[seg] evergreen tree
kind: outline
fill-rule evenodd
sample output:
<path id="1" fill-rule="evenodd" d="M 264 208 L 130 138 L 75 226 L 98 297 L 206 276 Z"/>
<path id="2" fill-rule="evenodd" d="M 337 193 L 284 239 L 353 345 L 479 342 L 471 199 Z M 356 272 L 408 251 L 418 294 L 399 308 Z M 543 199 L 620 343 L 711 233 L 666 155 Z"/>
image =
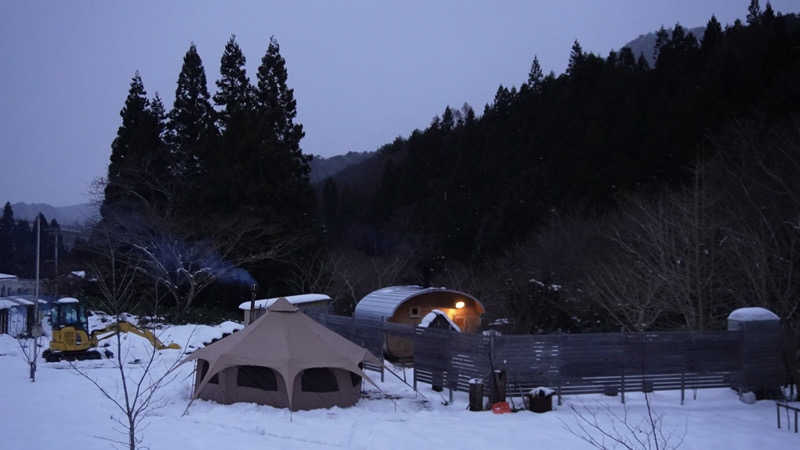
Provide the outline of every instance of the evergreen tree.
<path id="1" fill-rule="evenodd" d="M 141 77 L 137 70 L 132 79 L 127 97 L 120 114 L 123 121 L 117 131 L 117 135 L 112 144 L 103 204 L 101 206 L 101 215 L 106 218 L 123 202 L 127 192 L 132 188 L 131 179 L 136 168 L 136 161 L 141 155 L 143 146 L 147 145 L 144 131 L 151 123 L 147 109 L 149 105 Z"/>
<path id="2" fill-rule="evenodd" d="M 660 54 L 660 50 L 669 40 L 669 35 L 666 29 L 662 25 L 656 33 L 656 42 L 654 46 L 653 53 L 653 60 L 656 61 L 658 60 Z"/>
<path id="3" fill-rule="evenodd" d="M 775 18 L 775 13 L 770 3 L 771 2 L 767 2 L 764 10 L 762 14 L 761 19 L 763 24 L 768 26 L 772 23 Z"/>
<path id="4" fill-rule="evenodd" d="M 167 139 L 173 158 L 172 174 L 187 178 L 190 182 L 204 175 L 208 168 L 206 163 L 208 154 L 212 147 L 216 131 L 214 124 L 215 113 L 209 101 L 210 97 L 207 88 L 206 76 L 202 62 L 195 45 L 191 44 L 184 57 L 183 64 L 178 80 L 173 107 L 168 116 L 168 126 Z"/>
<path id="5" fill-rule="evenodd" d="M 750 3 L 748 7 L 748 13 L 746 18 L 748 25 L 757 25 L 760 21 L 761 15 L 761 11 L 759 3 L 759 0 L 750 0 Z"/>
<path id="6" fill-rule="evenodd" d="M 256 97 L 256 104 L 258 111 L 263 118 L 267 119 L 267 124 L 271 129 L 266 130 L 271 134 L 270 138 L 283 147 L 298 163 L 298 171 L 307 173 L 307 163 L 308 159 L 301 154 L 299 144 L 304 135 L 302 124 L 293 123 L 297 113 L 293 89 L 288 88 L 287 83 L 288 74 L 286 68 L 284 59 L 280 54 L 279 44 L 276 39 L 270 38 L 269 45 L 258 69 L 258 83 Z"/>
<path id="7" fill-rule="evenodd" d="M 441 130 L 448 132 L 452 130 L 455 124 L 453 112 L 449 106 L 447 106 L 444 111 L 442 116 L 441 125 Z"/>
<path id="8" fill-rule="evenodd" d="M 251 86 L 245 70 L 246 59 L 235 39 L 233 34 L 228 40 L 221 58 L 220 73 L 220 79 L 216 81 L 217 91 L 213 98 L 215 104 L 221 108 L 217 116 L 219 129 L 224 130 L 230 125 L 231 116 L 246 112 L 249 108 L 251 101 Z"/>
<path id="9" fill-rule="evenodd" d="M 701 45 L 701 52 L 707 57 L 721 42 L 723 37 L 722 26 L 713 14 L 711 18 L 708 22 L 705 29 Z"/>
<path id="10" fill-rule="evenodd" d="M 537 56 L 534 56 L 528 76 L 527 86 L 531 89 L 537 90 L 544 76 Z"/>
<path id="11" fill-rule="evenodd" d="M 571 48 L 571 51 L 567 71 L 568 74 L 573 75 L 581 64 L 582 64 L 585 58 L 582 48 L 578 40 L 575 40 Z"/>
<path id="12" fill-rule="evenodd" d="M 162 101 L 157 91 L 154 97 L 150 102 L 150 108 L 151 118 L 154 122 L 155 126 L 154 131 L 160 140 L 164 139 L 167 129 L 167 115 Z"/>
<path id="13" fill-rule="evenodd" d="M 158 205 L 159 200 L 157 184 L 162 184 L 168 176 L 169 155 L 163 141 L 165 126 L 164 106 L 157 94 L 152 101 L 148 100 L 140 75 L 137 72 L 133 77 L 125 104 L 120 112 L 122 123 L 112 144 L 104 201 L 101 207 L 101 214 L 104 219 L 109 219 L 112 214 L 128 214 Z"/>
<path id="14" fill-rule="evenodd" d="M 14 248 L 13 243 L 14 219 L 12 207 L 8 201 L 4 206 L 2 216 L 0 219 L 0 272 L 13 272 Z"/>
<path id="15" fill-rule="evenodd" d="M 285 211 L 289 220 L 299 220 L 303 217 L 310 218 L 310 211 L 313 205 L 313 197 L 308 178 L 310 156 L 303 155 L 299 144 L 304 135 L 302 124 L 294 123 L 297 113 L 293 90 L 287 86 L 288 75 L 284 58 L 281 56 L 278 41 L 271 37 L 269 45 L 258 69 L 255 97 L 255 119 L 259 146 L 264 155 L 258 155 L 256 168 L 261 168 L 267 179 L 276 184 L 271 187 L 272 207 L 279 207 Z"/>

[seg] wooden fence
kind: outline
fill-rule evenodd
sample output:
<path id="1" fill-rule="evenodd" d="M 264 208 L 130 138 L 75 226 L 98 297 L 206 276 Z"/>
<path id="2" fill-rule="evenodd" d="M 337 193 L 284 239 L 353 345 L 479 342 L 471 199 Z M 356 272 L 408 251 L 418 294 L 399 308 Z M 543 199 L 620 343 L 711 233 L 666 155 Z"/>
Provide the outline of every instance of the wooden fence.
<path id="1" fill-rule="evenodd" d="M 414 386 L 418 382 L 430 383 L 455 391 L 468 391 L 469 380 L 476 377 L 483 380 L 488 393 L 492 370 L 505 370 L 508 394 L 517 396 L 537 386 L 547 386 L 556 390 L 560 399 L 562 395 L 591 393 L 618 392 L 623 402 L 625 392 L 681 389 L 683 393 L 687 389 L 730 387 L 746 390 L 773 389 L 781 384 L 783 374 L 781 357 L 781 334 L 778 328 L 746 328 L 738 331 L 611 333 L 483 336 L 459 333 L 447 330 L 414 327 L 392 323 L 313 313 L 314 319 L 381 357 L 386 336 L 401 336 L 412 340 L 414 347 Z"/>

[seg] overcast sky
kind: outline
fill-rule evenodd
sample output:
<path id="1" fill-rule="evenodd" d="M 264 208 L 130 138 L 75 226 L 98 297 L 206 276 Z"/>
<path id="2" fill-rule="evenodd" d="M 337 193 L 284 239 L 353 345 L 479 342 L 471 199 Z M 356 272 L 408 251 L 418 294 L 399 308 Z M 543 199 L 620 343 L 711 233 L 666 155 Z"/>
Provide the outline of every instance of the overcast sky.
<path id="1" fill-rule="evenodd" d="M 518 85 L 526 79 L 532 56 L 538 55 L 545 71 L 563 72 L 571 44 L 577 38 L 585 49 L 604 55 L 640 35 L 677 22 L 689 27 L 704 25 L 712 13 L 724 24 L 746 15 L 747 0 L 688 0 L 426 1 L 315 2 L 305 1 L 248 2 L 154 1 L 54 1 L 48 2 L 3 0 L 0 9 L 0 202 L 47 202 L 58 206 L 86 202 L 91 181 L 105 174 L 112 141 L 120 122 L 119 116 L 132 74 L 139 69 L 149 95 L 158 92 L 170 108 L 183 55 L 191 42 L 195 42 L 204 63 L 212 96 L 223 46 L 234 33 L 248 60 L 248 75 L 253 75 L 271 35 L 278 38 L 298 104 L 298 118 L 307 133 L 301 144 L 305 152 L 329 156 L 350 151 L 369 151 L 417 128 L 423 128 L 448 105 L 459 107 L 467 101 L 479 112 L 492 99 L 498 85 Z M 797 12 L 799 0 L 773 0 L 776 11 Z"/>

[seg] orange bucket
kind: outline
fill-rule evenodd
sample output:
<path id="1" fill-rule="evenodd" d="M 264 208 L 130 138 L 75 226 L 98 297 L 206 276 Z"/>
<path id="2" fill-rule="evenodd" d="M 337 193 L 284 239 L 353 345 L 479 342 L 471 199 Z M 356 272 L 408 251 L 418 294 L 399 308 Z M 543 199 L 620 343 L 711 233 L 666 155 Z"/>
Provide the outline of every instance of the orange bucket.
<path id="1" fill-rule="evenodd" d="M 507 401 L 501 401 L 503 402 L 498 402 L 493 404 L 491 409 L 493 413 L 498 414 L 510 413 L 511 409 Z"/>

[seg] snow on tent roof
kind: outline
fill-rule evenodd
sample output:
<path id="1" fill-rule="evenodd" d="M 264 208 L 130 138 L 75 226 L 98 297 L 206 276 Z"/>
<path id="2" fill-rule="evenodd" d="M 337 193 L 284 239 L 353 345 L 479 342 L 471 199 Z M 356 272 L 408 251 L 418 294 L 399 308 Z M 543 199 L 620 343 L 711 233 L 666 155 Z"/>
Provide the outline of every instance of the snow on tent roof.
<path id="1" fill-rule="evenodd" d="M 477 299 L 470 295 L 462 292 L 442 287 L 437 288 L 431 287 L 426 288 L 416 285 L 409 285 L 405 286 L 398 286 L 386 287 L 372 292 L 359 301 L 355 308 L 354 317 L 380 320 L 384 320 L 392 317 L 399 306 L 414 297 L 425 294 L 436 292 L 447 292 L 470 299 L 480 306 L 481 310 L 486 310 L 483 306 Z"/>
<path id="2" fill-rule="evenodd" d="M 70 274 L 76 277 L 83 278 L 85 278 L 86 274 L 86 271 L 80 270 L 82 271 L 74 271 L 70 272 Z"/>
<path id="3" fill-rule="evenodd" d="M 290 303 L 294 305 L 322 301 L 331 301 L 330 297 L 324 294 L 308 293 L 310 294 L 305 294 L 264 299 L 255 300 L 255 309 L 264 309 L 268 308 L 280 298 L 284 298 Z M 249 310 L 251 302 L 249 300 L 238 305 L 240 310 Z"/>
<path id="4" fill-rule="evenodd" d="M 1 273 L 0 274 L 0 280 L 7 279 L 16 279 L 17 277 L 16 275 Z"/>
<path id="5" fill-rule="evenodd" d="M 79 303 L 79 300 L 75 298 L 69 297 L 65 297 L 58 300 L 57 299 L 57 303 L 61 304 L 78 303 Z"/>
<path id="6" fill-rule="evenodd" d="M 730 313 L 727 320 L 732 320 L 746 322 L 753 321 L 780 320 L 780 318 L 770 310 L 760 307 L 746 307 L 737 309 Z"/>

